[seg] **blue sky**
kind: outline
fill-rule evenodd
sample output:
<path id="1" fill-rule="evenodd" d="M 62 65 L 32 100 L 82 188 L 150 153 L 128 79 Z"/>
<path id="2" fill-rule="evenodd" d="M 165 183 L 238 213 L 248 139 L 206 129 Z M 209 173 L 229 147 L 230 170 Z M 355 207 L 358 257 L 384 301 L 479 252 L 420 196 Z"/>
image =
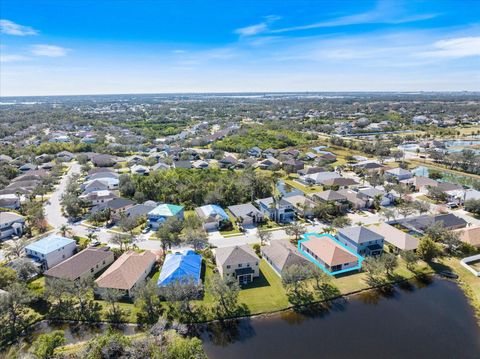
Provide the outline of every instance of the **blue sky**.
<path id="1" fill-rule="evenodd" d="M 357 91 L 480 90 L 480 0 L 407 0 L 341 0 L 334 1 L 278 0 L 251 1 L 111 0 L 1 0 L 0 5 L 0 96 L 114 93 L 276 91 Z"/>

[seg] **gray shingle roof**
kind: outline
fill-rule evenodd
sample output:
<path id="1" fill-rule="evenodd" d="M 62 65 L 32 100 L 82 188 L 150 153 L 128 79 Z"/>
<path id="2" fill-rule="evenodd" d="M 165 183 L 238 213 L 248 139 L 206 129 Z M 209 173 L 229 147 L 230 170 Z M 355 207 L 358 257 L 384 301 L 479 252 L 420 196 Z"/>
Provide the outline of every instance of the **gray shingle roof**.
<path id="1" fill-rule="evenodd" d="M 216 263 L 221 266 L 226 265 L 233 265 L 241 263 L 254 262 L 259 260 L 253 249 L 248 245 L 241 245 L 243 246 L 222 247 L 215 250 Z"/>
<path id="2" fill-rule="evenodd" d="M 343 236 L 348 238 L 358 244 L 364 243 L 370 241 L 384 239 L 384 237 L 372 231 L 367 228 L 359 226 L 354 227 L 347 227 L 339 229 L 339 234 L 343 235 Z"/>

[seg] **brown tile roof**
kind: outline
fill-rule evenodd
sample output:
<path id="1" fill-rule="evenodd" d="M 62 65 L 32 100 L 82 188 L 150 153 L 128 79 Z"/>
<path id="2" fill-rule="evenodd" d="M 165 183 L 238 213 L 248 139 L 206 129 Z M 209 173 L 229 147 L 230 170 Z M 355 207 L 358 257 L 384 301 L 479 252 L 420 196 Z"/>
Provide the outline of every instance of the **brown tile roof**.
<path id="1" fill-rule="evenodd" d="M 87 248 L 48 270 L 43 274 L 46 276 L 74 280 L 89 271 L 98 264 L 110 257 L 113 259 L 113 253 L 106 248 Z"/>
<path id="2" fill-rule="evenodd" d="M 303 241 L 303 246 L 307 248 L 325 263 L 331 267 L 337 265 L 354 262 L 358 261 L 358 258 L 340 245 L 331 239 L 327 236 L 323 236 L 319 237 L 315 236 L 308 236 L 309 240 L 304 242 Z"/>
<path id="3" fill-rule="evenodd" d="M 126 290 L 130 290 L 137 282 L 146 270 L 155 262 L 156 258 L 155 254 L 149 250 L 142 253 L 138 253 L 134 251 L 127 251 L 120 256 L 96 281 L 99 288 L 113 288 Z"/>

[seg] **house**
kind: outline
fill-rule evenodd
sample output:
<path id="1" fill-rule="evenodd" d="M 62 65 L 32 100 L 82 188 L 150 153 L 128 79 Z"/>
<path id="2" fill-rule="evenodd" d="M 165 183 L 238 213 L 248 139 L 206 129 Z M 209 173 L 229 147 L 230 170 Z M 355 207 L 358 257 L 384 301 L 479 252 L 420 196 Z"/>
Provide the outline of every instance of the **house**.
<path id="1" fill-rule="evenodd" d="M 414 250 L 418 247 L 419 243 L 419 239 L 411 235 L 402 231 L 387 223 L 381 222 L 382 223 L 372 225 L 368 227 L 369 229 L 382 236 L 383 236 L 385 241 L 394 246 L 398 249 L 403 251 Z"/>
<path id="2" fill-rule="evenodd" d="M 238 280 L 239 284 L 246 284 L 251 282 L 259 276 L 259 259 L 252 248 L 248 245 L 243 245 L 241 246 L 236 246 L 216 248 L 215 251 L 215 257 L 218 270 L 220 275 L 224 278 L 230 278 Z"/>
<path id="3" fill-rule="evenodd" d="M 111 170 L 107 168 L 98 168 L 103 171 L 91 173 L 90 172 L 88 176 L 86 176 L 86 181 L 100 180 L 105 179 L 119 179 L 120 175 L 119 174 L 115 172 L 111 172 Z"/>
<path id="4" fill-rule="evenodd" d="M 33 170 L 36 170 L 37 168 L 37 166 L 33 164 L 27 163 L 28 164 L 24 164 L 21 166 L 19 168 L 20 171 L 25 172 Z"/>
<path id="5" fill-rule="evenodd" d="M 239 161 L 234 157 L 230 155 L 228 155 L 218 161 L 220 168 L 233 168 L 238 165 L 238 163 Z"/>
<path id="6" fill-rule="evenodd" d="M 279 276 L 282 276 L 282 272 L 286 269 L 292 265 L 297 265 L 303 267 L 310 265 L 310 262 L 298 252 L 298 249 L 287 240 L 273 240 L 269 245 L 261 247 L 261 251 L 262 257 L 274 270 Z"/>
<path id="7" fill-rule="evenodd" d="M 146 166 L 140 165 L 133 165 L 130 169 L 131 173 L 134 174 L 143 175 L 147 175 L 150 173 L 150 169 Z"/>
<path id="8" fill-rule="evenodd" d="M 201 276 L 202 256 L 191 250 L 189 250 L 183 253 L 175 252 L 177 253 L 170 253 L 166 255 L 157 283 L 157 287 L 163 287 L 168 285 L 173 282 L 181 282 L 192 281 L 196 284 L 199 285 L 201 281 L 200 274 Z"/>
<path id="9" fill-rule="evenodd" d="M 154 171 L 161 170 L 166 170 L 171 168 L 171 166 L 167 164 L 162 162 L 159 162 L 152 166 L 152 170 Z"/>
<path id="10" fill-rule="evenodd" d="M 106 268 L 114 262 L 114 258 L 113 251 L 112 253 L 107 246 L 102 248 L 87 248 L 69 258 L 43 273 L 48 284 L 48 280 L 55 278 L 62 279 L 66 279 L 72 281 L 83 279 L 94 276 Z"/>
<path id="11" fill-rule="evenodd" d="M 203 228 L 206 230 L 211 230 L 220 229 L 222 222 L 226 222 L 229 221 L 229 217 L 227 213 L 219 206 L 214 204 L 209 204 L 211 205 L 206 205 L 196 208 L 195 212 L 200 219 L 203 223 Z"/>
<path id="12" fill-rule="evenodd" d="M 337 192 L 342 195 L 346 197 L 347 200 L 351 205 L 353 209 L 359 210 L 363 209 L 367 207 L 367 200 L 363 199 L 358 196 L 358 192 L 348 189 L 339 189 Z"/>
<path id="13" fill-rule="evenodd" d="M 117 162 L 117 161 L 116 157 L 106 154 L 96 154 L 91 157 L 91 162 L 97 167 L 110 167 L 114 166 Z"/>
<path id="14" fill-rule="evenodd" d="M 342 188 L 345 188 L 358 185 L 358 182 L 351 178 L 337 177 L 333 178 L 328 178 L 322 181 L 322 184 L 326 186 Z"/>
<path id="15" fill-rule="evenodd" d="M 476 227 L 471 227 L 460 229 L 459 229 L 453 231 L 459 233 L 459 238 L 461 241 L 477 248 L 480 248 L 480 226 L 474 226 Z"/>
<path id="16" fill-rule="evenodd" d="M 181 206 L 170 204 L 160 204 L 152 210 L 147 214 L 148 224 L 152 229 L 157 230 L 162 225 L 164 221 L 171 217 L 176 217 L 182 221 L 184 217 L 184 208 Z"/>
<path id="17" fill-rule="evenodd" d="M 94 206 L 98 205 L 102 203 L 105 203 L 116 198 L 118 198 L 114 193 L 109 190 L 99 190 L 97 191 L 87 192 L 79 196 L 79 198 L 87 202 L 92 206 Z"/>
<path id="18" fill-rule="evenodd" d="M 446 214 L 430 215 L 423 215 L 398 221 L 399 224 L 406 228 L 422 234 L 427 228 L 439 223 L 445 228 L 451 230 L 463 228 L 467 227 L 467 222 L 462 218 L 458 217 L 451 213 Z"/>
<path id="19" fill-rule="evenodd" d="M 282 162 L 282 166 L 285 171 L 289 173 L 296 173 L 296 172 L 304 169 L 304 162 L 299 160 L 294 159 L 292 158 Z"/>
<path id="20" fill-rule="evenodd" d="M 243 204 L 230 206 L 229 205 L 228 209 L 236 219 L 238 223 L 245 225 L 250 225 L 256 223 L 263 222 L 264 217 L 262 212 L 261 212 L 255 207 L 250 203 Z"/>
<path id="21" fill-rule="evenodd" d="M 136 155 L 134 155 L 127 158 L 127 164 L 130 166 L 138 165 L 147 163 L 143 157 Z"/>
<path id="22" fill-rule="evenodd" d="M 0 212 L 0 241 L 8 239 L 13 236 L 22 236 L 23 232 L 25 221 L 24 217 L 18 214 L 11 212 Z"/>
<path id="23" fill-rule="evenodd" d="M 201 160 L 197 160 L 192 163 L 192 168 L 199 169 L 207 169 L 209 167 L 209 163 L 205 161 Z"/>
<path id="24" fill-rule="evenodd" d="M 435 187 L 439 184 L 438 183 L 437 181 L 423 176 L 416 176 L 409 180 L 405 181 L 408 182 L 414 187 L 416 191 L 418 191 L 422 193 L 428 193 L 429 186 L 430 187 Z"/>
<path id="25" fill-rule="evenodd" d="M 300 176 L 303 176 L 311 174 L 313 174 L 321 172 L 326 172 L 326 169 L 323 167 L 313 166 L 311 166 L 298 171 L 297 170 L 297 174 Z"/>
<path id="26" fill-rule="evenodd" d="M 0 208 L 12 209 L 15 210 L 20 208 L 20 197 L 15 194 L 0 194 Z"/>
<path id="27" fill-rule="evenodd" d="M 371 187 L 365 187 L 367 188 L 362 188 L 358 190 L 358 197 L 367 201 L 367 206 L 372 207 L 375 202 L 378 198 L 380 206 L 388 206 L 393 202 L 393 198 L 389 195 L 388 195 L 383 191 L 379 189 Z"/>
<path id="28" fill-rule="evenodd" d="M 293 195 L 295 196 L 291 196 L 284 198 L 284 200 L 292 205 L 296 214 L 302 217 L 312 217 L 313 215 L 313 211 L 315 206 L 315 202 L 314 202 L 303 195 Z"/>
<path id="29" fill-rule="evenodd" d="M 37 262 L 41 263 L 42 269 L 46 270 L 51 268 L 70 257 L 74 254 L 77 248 L 75 240 L 56 235 L 51 235 L 30 244 L 25 247 L 25 251 L 28 256 L 34 258 Z"/>
<path id="30" fill-rule="evenodd" d="M 110 189 L 108 190 L 118 189 L 119 183 L 119 178 L 108 176 L 110 177 L 103 177 L 89 180 L 83 183 L 80 187 L 83 191 L 88 193 L 89 192 L 101 190 L 105 190 Z"/>
<path id="31" fill-rule="evenodd" d="M 388 179 L 393 180 L 400 181 L 409 179 L 413 177 L 413 175 L 411 172 L 400 167 L 396 168 L 395 168 L 385 171 L 385 175 Z"/>
<path id="32" fill-rule="evenodd" d="M 330 234 L 307 233 L 303 235 L 303 239 L 298 242 L 298 250 L 302 255 L 329 275 L 335 275 L 360 269 L 363 257 L 355 253 L 354 250 L 343 244 Z"/>
<path id="33" fill-rule="evenodd" d="M 190 161 L 174 161 L 173 166 L 175 168 L 191 169 L 192 167 L 192 165 Z"/>
<path id="34" fill-rule="evenodd" d="M 351 165 L 354 169 L 363 170 L 367 172 L 378 171 L 384 168 L 384 166 L 376 161 L 367 160 L 357 163 L 358 164 L 353 164 Z"/>
<path id="35" fill-rule="evenodd" d="M 58 153 L 57 153 L 56 157 L 63 161 L 65 161 L 67 162 L 72 160 L 75 156 L 74 154 L 68 151 L 62 151 Z"/>
<path id="36" fill-rule="evenodd" d="M 327 191 L 316 192 L 309 195 L 313 200 L 321 202 L 334 202 L 340 204 L 346 203 L 347 202 L 347 198 L 339 192 L 331 190 L 325 190 Z"/>
<path id="37" fill-rule="evenodd" d="M 109 211 L 111 220 L 115 221 L 120 219 L 122 214 L 129 208 L 135 205 L 135 202 L 129 199 L 123 198 L 115 198 L 111 200 L 104 203 L 99 204 L 91 209 L 91 213 L 94 213 L 102 211 Z"/>
<path id="38" fill-rule="evenodd" d="M 247 152 L 248 155 L 254 157 L 260 157 L 262 154 L 262 150 L 258 147 L 251 147 Z"/>
<path id="39" fill-rule="evenodd" d="M 269 198 L 260 199 L 255 202 L 259 205 L 260 211 L 267 217 L 272 220 L 279 223 L 290 222 L 294 219 L 295 212 L 294 211 L 294 206 L 283 198 L 277 199 L 275 202 L 273 197 L 267 197 Z"/>
<path id="40" fill-rule="evenodd" d="M 348 227 L 340 228 L 337 235 L 339 242 L 362 256 L 371 255 L 373 256 L 382 254 L 384 243 L 384 237 L 381 235 L 363 226 L 355 226 L 353 227 Z"/>
<path id="41" fill-rule="evenodd" d="M 110 288 L 117 289 L 123 292 L 126 297 L 131 297 L 136 288 L 143 283 L 151 272 L 156 262 L 156 255 L 150 251 L 146 251 L 139 253 L 131 250 L 122 254 L 95 282 L 97 286 L 96 293 L 101 295 L 105 289 Z"/>
<path id="42" fill-rule="evenodd" d="M 258 168 L 262 169 L 263 170 L 272 170 L 280 168 L 281 164 L 281 162 L 273 157 L 269 157 L 265 159 L 258 163 Z"/>
<path id="43" fill-rule="evenodd" d="M 301 181 L 308 184 L 322 184 L 327 180 L 335 178 L 341 178 L 341 176 L 336 172 L 319 172 L 317 173 L 309 174 L 300 177 L 300 181 Z"/>
<path id="44" fill-rule="evenodd" d="M 336 160 L 336 155 L 331 152 L 327 151 L 317 151 L 318 155 L 317 154 L 317 159 L 322 162 L 335 162 Z"/>
<path id="45" fill-rule="evenodd" d="M 125 215 L 130 218 L 138 219 L 147 216 L 149 212 L 151 212 L 156 206 L 156 204 L 150 204 L 147 202 L 143 204 L 137 204 L 130 207 L 125 210 Z"/>

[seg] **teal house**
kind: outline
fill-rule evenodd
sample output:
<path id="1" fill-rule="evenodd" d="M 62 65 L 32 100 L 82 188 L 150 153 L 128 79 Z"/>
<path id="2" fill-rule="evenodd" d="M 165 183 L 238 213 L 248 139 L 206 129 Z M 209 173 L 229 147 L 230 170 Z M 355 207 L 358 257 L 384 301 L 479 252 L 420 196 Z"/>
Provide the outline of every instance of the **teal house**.
<path id="1" fill-rule="evenodd" d="M 148 226 L 154 230 L 158 230 L 163 223 L 170 217 L 176 217 L 181 220 L 185 219 L 184 218 L 184 208 L 181 206 L 170 204 L 161 204 L 156 207 L 147 214 Z"/>

